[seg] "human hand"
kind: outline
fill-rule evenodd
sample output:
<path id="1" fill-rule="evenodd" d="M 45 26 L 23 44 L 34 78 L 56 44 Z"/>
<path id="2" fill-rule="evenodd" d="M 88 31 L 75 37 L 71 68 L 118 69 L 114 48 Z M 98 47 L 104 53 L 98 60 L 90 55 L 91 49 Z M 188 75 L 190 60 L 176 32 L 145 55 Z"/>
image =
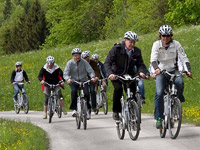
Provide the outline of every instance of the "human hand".
<path id="1" fill-rule="evenodd" d="M 187 72 L 187 75 L 192 78 L 192 73 L 191 72 Z"/>
<path id="2" fill-rule="evenodd" d="M 14 85 L 17 83 L 15 82 L 11 83 Z"/>
<path id="3" fill-rule="evenodd" d="M 114 74 L 110 74 L 108 78 L 111 80 L 115 80 L 115 75 Z"/>
<path id="4" fill-rule="evenodd" d="M 72 81 L 72 79 L 68 79 L 67 82 L 69 85 Z"/>
<path id="5" fill-rule="evenodd" d="M 156 76 L 157 75 L 161 73 L 160 69 L 158 67 L 155 71 Z"/>
<path id="6" fill-rule="evenodd" d="M 41 84 L 44 84 L 44 80 L 43 81 L 42 79 Z"/>

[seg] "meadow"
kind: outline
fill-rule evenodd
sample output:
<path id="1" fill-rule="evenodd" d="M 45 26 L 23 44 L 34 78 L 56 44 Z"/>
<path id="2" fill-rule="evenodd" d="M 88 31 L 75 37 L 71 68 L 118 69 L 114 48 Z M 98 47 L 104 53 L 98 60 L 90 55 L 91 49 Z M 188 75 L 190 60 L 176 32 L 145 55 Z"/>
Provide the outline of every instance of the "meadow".
<path id="1" fill-rule="evenodd" d="M 68 45 L 46 49 L 44 49 L 37 51 L 33 51 L 26 53 L 16 53 L 16 54 L 0 56 L 0 102 L 0 111 L 6 111 L 13 110 L 13 102 L 12 98 L 14 90 L 12 85 L 10 82 L 11 73 L 15 68 L 15 62 L 20 60 L 23 64 L 23 68 L 27 73 L 32 84 L 26 84 L 25 86 L 29 101 L 31 110 L 38 110 L 43 111 L 43 106 L 44 96 L 42 91 L 42 87 L 37 77 L 41 68 L 46 62 L 46 57 L 50 55 L 54 56 L 57 64 L 64 70 L 67 61 L 72 59 L 71 52 L 73 48 L 77 47 L 83 49 L 81 51 L 90 50 L 92 54 L 96 53 L 100 55 L 100 60 L 104 62 L 109 50 L 111 49 L 114 44 L 122 40 L 123 40 L 123 34 L 121 38 L 111 39 L 103 41 L 96 41 L 85 44 Z M 199 75 L 200 71 L 199 69 L 200 57 L 200 36 L 200 26 L 186 26 L 174 30 L 174 34 L 173 38 L 179 41 L 183 47 L 190 61 L 193 75 L 193 79 L 185 77 L 184 80 L 185 86 L 184 93 L 186 101 L 183 105 L 183 112 L 184 122 L 193 123 L 197 125 L 200 125 L 200 79 Z M 142 52 L 143 58 L 146 65 L 148 67 L 150 63 L 150 58 L 151 50 L 153 42 L 157 40 L 158 36 L 158 32 L 144 35 L 138 34 L 139 40 L 135 45 L 140 48 Z M 143 108 L 143 113 L 149 113 L 153 114 L 154 108 L 155 82 L 153 79 L 143 81 L 145 84 L 145 91 L 146 103 Z M 62 90 L 64 96 L 65 102 L 65 106 L 69 111 L 70 99 L 70 88 L 66 83 L 64 91 Z M 112 111 L 112 96 L 113 88 L 110 82 L 109 83 L 108 90 L 107 94 L 109 103 L 109 111 Z"/>

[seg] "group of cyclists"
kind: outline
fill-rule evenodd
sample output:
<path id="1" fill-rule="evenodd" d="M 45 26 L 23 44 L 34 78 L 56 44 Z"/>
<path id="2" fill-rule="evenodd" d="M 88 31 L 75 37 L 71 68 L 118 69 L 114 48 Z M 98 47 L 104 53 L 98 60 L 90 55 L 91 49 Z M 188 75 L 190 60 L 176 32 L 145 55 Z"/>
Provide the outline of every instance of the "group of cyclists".
<path id="1" fill-rule="evenodd" d="M 56 64 L 53 56 L 47 56 L 46 63 L 41 69 L 38 76 L 39 81 L 43 84 L 46 82 L 50 84 L 56 84 L 61 83 L 61 87 L 64 87 L 64 83 L 67 82 L 71 89 L 71 103 L 70 108 L 72 111 L 72 116 L 76 118 L 77 112 L 77 101 L 79 85 L 75 84 L 73 81 L 85 82 L 89 79 L 92 82 L 88 85 L 84 86 L 84 94 L 87 100 L 87 104 L 88 110 L 87 115 L 87 119 L 91 119 L 91 111 L 96 112 L 96 84 L 98 80 L 107 78 L 110 79 L 114 88 L 113 97 L 113 120 L 120 120 L 121 106 L 120 100 L 123 93 L 123 84 L 118 80 L 115 79 L 116 75 L 123 75 L 128 74 L 133 77 L 138 75 L 142 78 L 138 83 L 139 89 L 142 99 L 142 103 L 145 103 L 144 83 L 143 83 L 142 79 L 149 79 L 151 75 L 155 80 L 156 86 L 154 104 L 154 117 L 156 121 L 156 128 L 158 129 L 162 128 L 162 123 L 164 107 L 163 97 L 165 88 L 169 80 L 170 79 L 161 72 L 165 70 L 173 74 L 180 74 L 184 71 L 190 77 L 192 77 L 190 63 L 180 43 L 172 38 L 173 36 L 173 32 L 171 26 L 167 25 L 162 25 L 159 29 L 159 39 L 153 43 L 150 61 L 151 63 L 149 69 L 145 66 L 140 49 L 135 46 L 138 39 L 136 32 L 129 31 L 124 34 L 124 40 L 114 45 L 109 52 L 107 56 L 104 64 L 99 61 L 99 54 L 93 54 L 90 60 L 90 51 L 84 51 L 82 52 L 80 48 L 74 48 L 71 53 L 72 55 L 72 59 L 68 61 L 63 72 L 60 67 Z M 24 77 L 27 82 L 31 83 L 26 73 L 22 68 L 21 62 L 16 62 L 16 68 L 12 74 L 11 80 L 15 90 L 13 98 L 14 102 L 17 100 L 16 96 L 20 88 L 16 86 L 15 82 L 23 82 Z M 177 91 L 177 95 L 181 102 L 185 101 L 183 94 L 184 86 L 182 75 L 176 78 L 175 84 Z M 44 106 L 44 119 L 47 119 L 47 111 L 48 97 L 50 94 L 50 90 L 45 85 L 44 90 L 45 95 Z M 64 100 L 60 88 L 56 90 L 64 111 Z M 130 86 L 131 92 L 135 93 L 136 88 L 134 81 Z M 104 90 L 106 91 L 108 83 L 105 79 L 103 83 Z"/>

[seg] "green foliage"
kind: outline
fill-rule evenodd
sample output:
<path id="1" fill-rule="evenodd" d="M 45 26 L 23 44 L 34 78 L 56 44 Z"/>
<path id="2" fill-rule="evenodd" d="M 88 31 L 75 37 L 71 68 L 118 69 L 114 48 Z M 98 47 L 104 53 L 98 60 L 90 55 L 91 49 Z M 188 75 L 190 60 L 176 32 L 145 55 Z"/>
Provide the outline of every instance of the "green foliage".
<path id="1" fill-rule="evenodd" d="M 6 0 L 4 10 L 3 12 L 4 16 L 4 20 L 10 19 L 9 18 L 11 14 L 11 10 L 12 8 L 11 4 L 11 0 Z"/>
<path id="2" fill-rule="evenodd" d="M 199 24 L 200 22 L 200 0 L 179 0 L 173 1 L 175 0 L 170 0 L 168 1 L 169 5 L 169 11 L 165 16 L 167 22 L 172 23 L 179 26 L 183 25 L 192 24 Z"/>

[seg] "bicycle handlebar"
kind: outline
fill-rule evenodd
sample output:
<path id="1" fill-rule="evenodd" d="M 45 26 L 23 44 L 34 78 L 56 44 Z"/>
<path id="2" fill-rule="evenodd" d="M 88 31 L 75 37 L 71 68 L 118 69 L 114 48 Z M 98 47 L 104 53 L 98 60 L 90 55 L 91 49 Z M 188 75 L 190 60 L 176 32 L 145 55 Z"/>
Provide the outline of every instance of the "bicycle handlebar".
<path id="1" fill-rule="evenodd" d="M 88 80 L 84 82 L 80 82 L 75 80 L 72 80 L 72 83 L 75 83 L 81 86 L 81 85 L 85 86 L 84 85 L 91 82 L 91 80 Z"/>
<path id="2" fill-rule="evenodd" d="M 46 82 L 44 82 L 44 85 L 46 85 L 50 87 L 50 88 L 54 88 L 60 86 L 61 81 L 59 81 L 59 83 L 55 85 L 56 84 L 50 84 Z"/>

